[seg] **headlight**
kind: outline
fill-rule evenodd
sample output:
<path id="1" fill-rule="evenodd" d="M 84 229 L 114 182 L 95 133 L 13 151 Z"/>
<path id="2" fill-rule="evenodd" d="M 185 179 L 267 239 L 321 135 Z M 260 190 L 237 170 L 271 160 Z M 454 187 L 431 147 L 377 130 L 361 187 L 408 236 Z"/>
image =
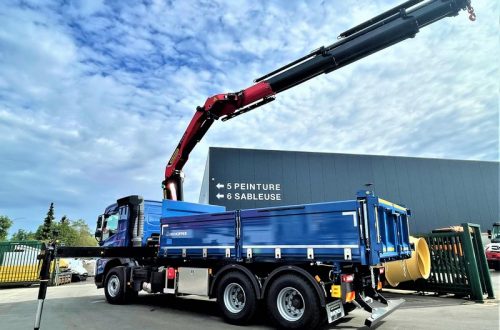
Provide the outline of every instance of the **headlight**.
<path id="1" fill-rule="evenodd" d="M 487 244 L 485 248 L 485 252 L 489 251 L 490 249 L 491 251 L 491 243 Z"/>

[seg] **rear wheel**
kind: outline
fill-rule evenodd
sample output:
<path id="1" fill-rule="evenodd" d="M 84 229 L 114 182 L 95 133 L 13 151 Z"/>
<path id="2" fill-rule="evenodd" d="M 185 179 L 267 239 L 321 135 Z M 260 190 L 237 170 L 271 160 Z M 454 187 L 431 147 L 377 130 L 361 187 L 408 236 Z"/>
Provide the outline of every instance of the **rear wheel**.
<path id="1" fill-rule="evenodd" d="M 119 266 L 111 269 L 108 273 L 105 281 L 104 288 L 106 299 L 109 303 L 114 304 L 124 304 L 128 303 L 136 297 L 137 297 L 138 293 L 131 288 L 126 288 L 125 267 Z"/>
<path id="2" fill-rule="evenodd" d="M 266 300 L 266 304 L 269 315 L 272 320 L 278 328 L 297 329 L 314 329 L 320 324 L 321 316 L 321 309 L 315 289 L 301 277 L 294 275 L 284 275 L 273 282 L 269 289 Z"/>
<path id="3" fill-rule="evenodd" d="M 217 288 L 217 302 L 226 321 L 233 324 L 246 324 L 252 319 L 255 314 L 257 307 L 257 300 L 254 288 L 247 276 L 239 272 L 230 272 L 221 279 Z"/>

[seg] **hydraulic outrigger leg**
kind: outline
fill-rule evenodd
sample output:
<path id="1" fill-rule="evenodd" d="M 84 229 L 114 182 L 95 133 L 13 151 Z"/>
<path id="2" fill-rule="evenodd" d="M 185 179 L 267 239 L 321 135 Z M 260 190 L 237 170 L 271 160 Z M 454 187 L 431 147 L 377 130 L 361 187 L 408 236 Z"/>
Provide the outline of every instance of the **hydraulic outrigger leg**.
<path id="1" fill-rule="evenodd" d="M 50 277 L 51 264 L 55 257 L 55 256 L 63 258 L 109 258 L 113 257 L 118 258 L 133 258 L 136 260 L 141 260 L 154 258 L 157 253 L 157 247 L 152 246 L 150 247 L 72 247 L 58 246 L 56 242 L 51 242 L 44 248 L 38 256 L 38 258 L 42 263 L 40 273 L 40 284 L 38 296 L 38 305 L 35 320 L 34 330 L 39 330 L 41 321 L 42 312 Z"/>
<path id="2" fill-rule="evenodd" d="M 34 329 L 36 330 L 40 329 L 40 325 L 43 307 L 44 302 L 46 295 L 48 284 L 50 277 L 50 269 L 51 261 L 54 259 L 55 245 L 49 243 L 45 249 L 41 253 L 38 257 L 42 260 L 42 264 L 40 274 L 40 286 L 38 296 L 38 305 L 35 320 Z"/>

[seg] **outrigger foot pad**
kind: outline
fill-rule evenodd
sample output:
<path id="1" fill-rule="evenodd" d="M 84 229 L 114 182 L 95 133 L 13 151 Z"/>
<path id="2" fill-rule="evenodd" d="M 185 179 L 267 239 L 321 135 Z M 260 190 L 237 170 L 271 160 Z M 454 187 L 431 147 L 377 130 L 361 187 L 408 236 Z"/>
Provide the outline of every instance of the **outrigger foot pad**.
<path id="1" fill-rule="evenodd" d="M 365 320 L 365 326 L 370 327 L 374 326 L 377 323 L 402 305 L 406 301 L 403 299 L 386 300 L 379 292 L 375 292 L 375 291 L 363 298 L 359 293 L 356 293 L 355 299 L 354 303 L 368 312 L 372 315 Z M 382 307 L 372 307 L 369 303 L 373 302 L 373 300 L 376 300 L 384 305 L 386 305 Z"/>
<path id="2" fill-rule="evenodd" d="M 406 301 L 403 299 L 398 299 L 394 300 L 388 300 L 387 302 L 387 306 L 385 307 L 380 307 L 372 308 L 372 313 L 370 317 L 369 317 L 365 320 L 365 324 L 367 327 L 371 327 L 377 323 L 402 305 Z"/>

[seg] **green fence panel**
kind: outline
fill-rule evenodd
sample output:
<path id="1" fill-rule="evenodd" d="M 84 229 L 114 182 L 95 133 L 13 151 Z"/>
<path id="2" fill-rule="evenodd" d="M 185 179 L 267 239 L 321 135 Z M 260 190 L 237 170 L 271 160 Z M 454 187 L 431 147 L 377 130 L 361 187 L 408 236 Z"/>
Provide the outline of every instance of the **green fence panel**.
<path id="1" fill-rule="evenodd" d="M 481 289 L 483 294 L 487 294 L 489 299 L 494 299 L 494 293 L 491 278 L 489 273 L 489 269 L 486 258 L 483 248 L 482 236 L 481 235 L 480 226 L 475 224 L 463 224 L 464 228 L 468 227 L 468 228 L 472 229 L 473 240 L 472 240 L 474 252 L 476 258 L 478 269 Z"/>
<path id="2" fill-rule="evenodd" d="M 430 249 L 431 261 L 431 274 L 427 280 L 420 279 L 415 282 L 409 282 L 403 283 L 397 288 L 431 292 L 442 294 L 450 293 L 462 296 L 470 296 L 471 300 L 482 301 L 485 294 L 492 300 L 494 297 L 494 293 L 481 237 L 480 227 L 476 224 L 464 223 L 462 226 L 463 231 L 453 232 L 439 232 L 421 235 L 426 241 Z"/>
<path id="3" fill-rule="evenodd" d="M 423 280 L 419 281 L 420 287 L 423 291 L 431 291 L 441 293 L 452 293 L 460 295 L 468 295 L 472 294 L 469 284 L 468 274 L 465 266 L 466 264 L 461 241 L 461 233 L 450 232 L 452 233 L 434 233 L 422 236 L 425 238 L 430 250 L 431 258 L 431 273 L 428 280 Z"/>
<path id="4" fill-rule="evenodd" d="M 0 242 L 0 286 L 33 284 L 38 282 L 39 278 L 40 263 L 37 257 L 41 250 L 43 243 L 38 241 L 12 241 L 10 242 Z"/>

